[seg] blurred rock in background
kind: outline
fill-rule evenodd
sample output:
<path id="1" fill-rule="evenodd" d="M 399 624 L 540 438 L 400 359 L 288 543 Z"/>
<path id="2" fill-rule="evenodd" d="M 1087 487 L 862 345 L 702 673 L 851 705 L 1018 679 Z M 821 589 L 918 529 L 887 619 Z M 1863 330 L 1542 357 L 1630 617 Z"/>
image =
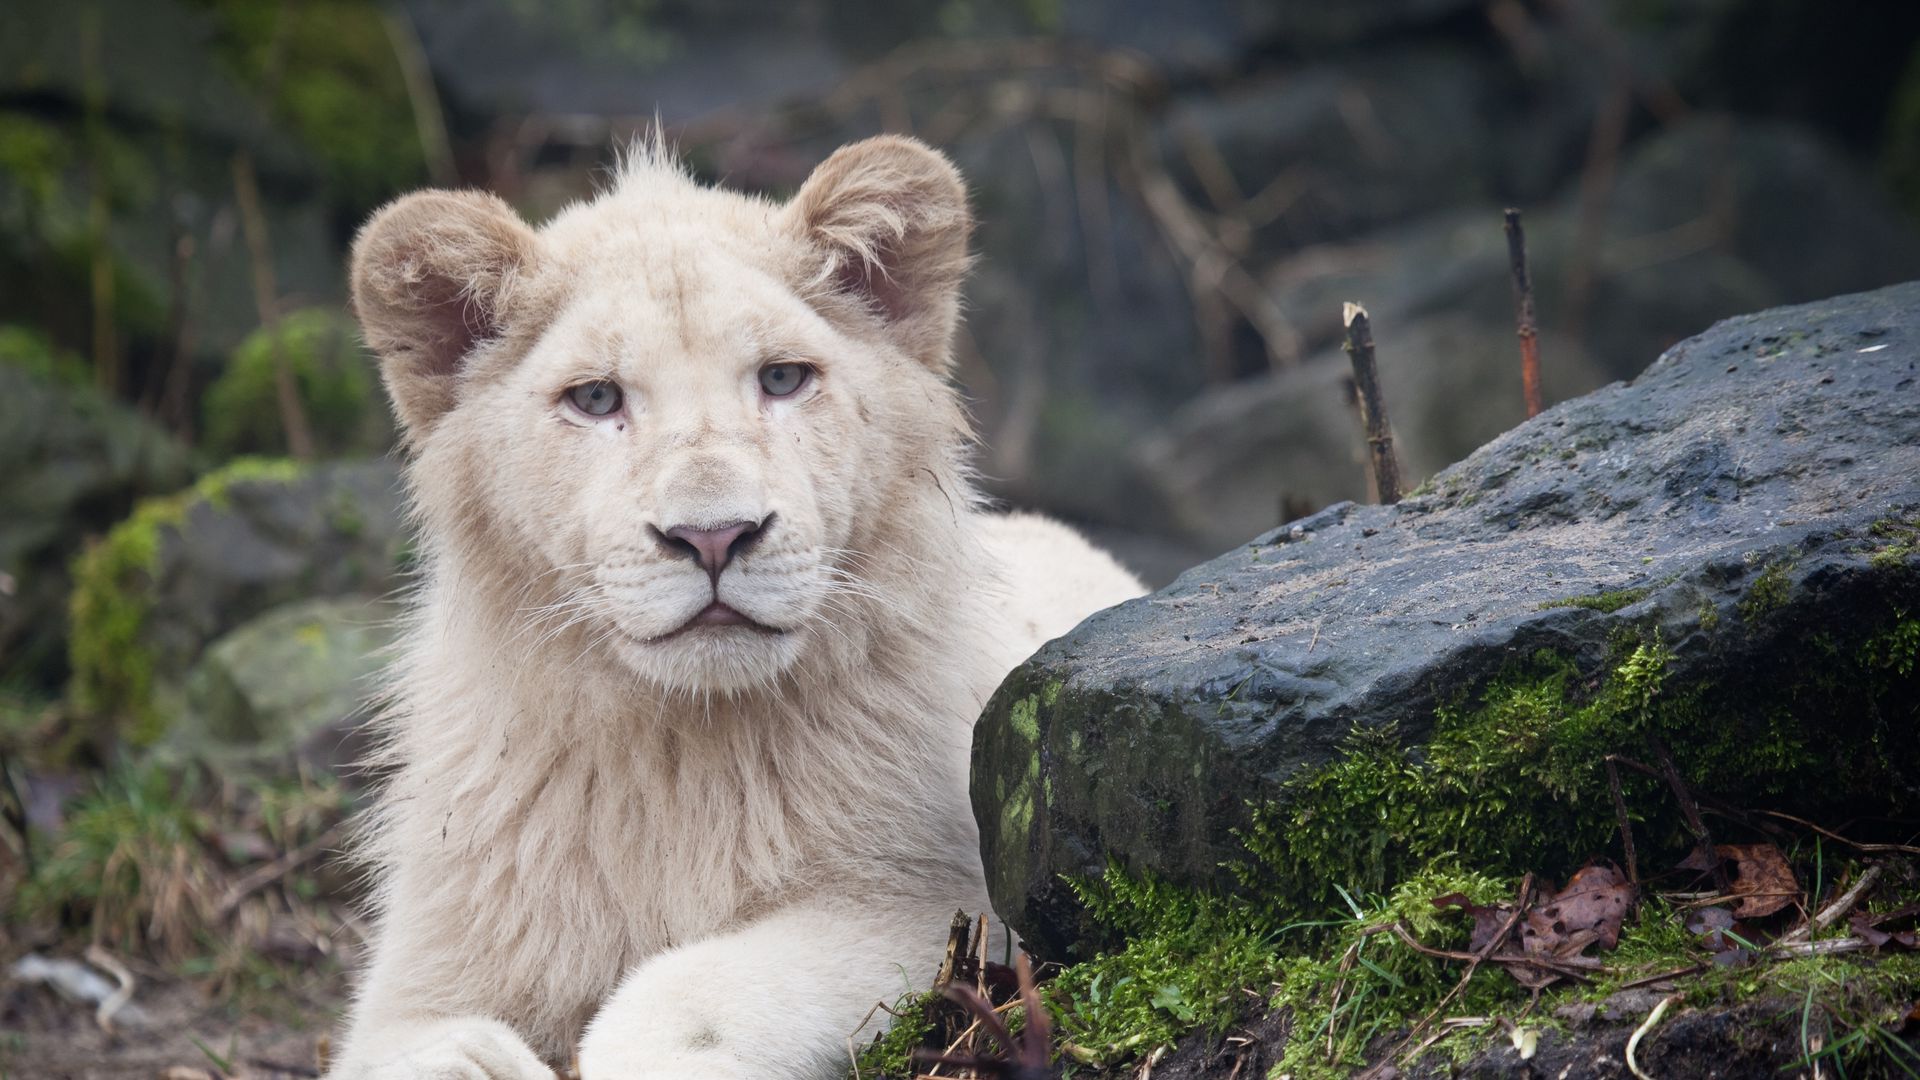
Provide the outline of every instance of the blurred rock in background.
<path id="1" fill-rule="evenodd" d="M 103 708 L 97 674 L 69 670 L 69 565 L 145 497 L 168 494 L 240 454 L 370 462 L 392 443 L 376 375 L 344 311 L 343 258 L 355 226 L 383 200 L 422 184 L 490 187 L 538 220 L 605 183 L 617 148 L 658 120 L 701 177 L 781 197 L 838 144 L 887 130 L 914 134 L 948 151 L 968 174 L 981 220 L 957 369 L 984 434 L 983 470 L 995 495 L 1081 522 L 1155 582 L 1291 517 L 1367 491 L 1338 331 L 1343 300 L 1371 309 L 1388 400 L 1414 484 L 1522 418 L 1501 207 L 1525 210 L 1550 401 L 1633 375 L 1663 348 L 1725 316 L 1920 277 L 1920 5 L 1854 0 L 1207 0 L 1179 5 L 1132 0 L 806 0 L 785 4 L 675 0 L 287 0 L 43 0 L 9 6 L 0 44 L 0 491 L 0 699 Z M 154 648 L 177 609 L 193 626 L 136 697 L 197 701 L 248 718 L 308 706 L 263 692 L 250 666 L 288 664 L 285 642 L 359 632 L 346 609 L 388 588 L 398 538 L 389 465 L 340 467 L 376 531 L 361 539 L 198 510 L 124 588 L 152 601 Z M 326 522 L 338 483 L 285 478 L 268 498 L 286 521 Z M 178 569 L 202 526 L 255 540 Z M 339 550 L 367 544 L 367 573 L 337 583 Z M 268 549 L 288 565 L 251 584 L 234 583 Z M 279 612 L 319 596 L 341 604 Z"/>

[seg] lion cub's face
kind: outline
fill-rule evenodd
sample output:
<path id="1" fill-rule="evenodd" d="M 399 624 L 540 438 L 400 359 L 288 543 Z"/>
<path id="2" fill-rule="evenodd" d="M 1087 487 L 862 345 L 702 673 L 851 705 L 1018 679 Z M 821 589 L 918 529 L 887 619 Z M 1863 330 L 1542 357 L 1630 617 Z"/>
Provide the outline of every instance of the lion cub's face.
<path id="1" fill-rule="evenodd" d="M 888 138 L 841 150 L 783 207 L 699 187 L 658 160 L 630 170 L 613 193 L 568 211 L 537 233 L 488 197 L 434 193 L 411 196 L 377 214 L 355 246 L 355 301 L 416 454 L 415 485 L 428 527 L 468 544 L 513 544 L 557 587 L 560 599 L 529 617 L 549 625 L 585 623 L 593 641 L 642 677 L 670 691 L 739 690 L 772 680 L 842 628 L 846 597 L 864 594 L 862 545 L 878 532 L 888 493 L 932 450 L 943 452 L 956 435 L 952 397 L 943 380 L 968 227 L 963 193 L 949 164 L 920 145 Z"/>

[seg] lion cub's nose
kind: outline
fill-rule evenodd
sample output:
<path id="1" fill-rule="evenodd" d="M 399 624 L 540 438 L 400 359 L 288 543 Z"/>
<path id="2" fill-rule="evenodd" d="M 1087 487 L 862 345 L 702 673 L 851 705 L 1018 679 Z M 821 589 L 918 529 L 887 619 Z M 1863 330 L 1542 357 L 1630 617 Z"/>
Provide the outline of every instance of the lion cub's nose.
<path id="1" fill-rule="evenodd" d="M 734 521 L 712 528 L 699 528 L 691 526 L 675 526 L 656 534 L 669 551 L 691 557 L 716 580 L 732 559 L 748 550 L 759 538 L 772 519 L 770 515 L 758 522 Z"/>

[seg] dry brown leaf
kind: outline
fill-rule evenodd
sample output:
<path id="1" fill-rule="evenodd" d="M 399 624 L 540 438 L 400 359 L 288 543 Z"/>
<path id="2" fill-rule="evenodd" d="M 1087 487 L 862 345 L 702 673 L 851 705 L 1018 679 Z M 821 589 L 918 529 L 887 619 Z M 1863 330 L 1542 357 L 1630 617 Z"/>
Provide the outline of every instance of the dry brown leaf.
<path id="1" fill-rule="evenodd" d="M 1607 950 L 1616 946 L 1626 913 L 1635 899 L 1635 890 L 1620 871 L 1610 866 L 1590 865 L 1576 872 L 1565 888 L 1528 911 L 1520 930 L 1523 948 L 1528 954 L 1561 958 L 1579 955 L 1589 945 L 1596 943 Z"/>
<path id="2" fill-rule="evenodd" d="M 1730 889 L 1735 897 L 1734 914 L 1743 919 L 1767 917 L 1795 903 L 1802 897 L 1802 890 L 1783 852 L 1773 843 L 1742 845 L 1716 845 L 1715 852 L 1732 864 L 1733 878 Z"/>

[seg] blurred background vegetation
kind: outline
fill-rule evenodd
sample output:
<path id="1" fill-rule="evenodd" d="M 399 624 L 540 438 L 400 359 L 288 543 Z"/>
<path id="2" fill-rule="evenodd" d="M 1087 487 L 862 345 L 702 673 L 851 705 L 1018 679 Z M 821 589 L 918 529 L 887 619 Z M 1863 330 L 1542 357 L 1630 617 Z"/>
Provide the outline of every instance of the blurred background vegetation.
<path id="1" fill-rule="evenodd" d="M 236 882 L 333 838 L 365 691 L 411 551 L 395 498 L 386 403 L 344 303 L 342 258 L 355 228 L 382 201 L 424 184 L 488 187 L 537 220 L 594 191 L 619 147 L 657 119 L 703 178 L 781 196 L 837 144 L 882 131 L 912 132 L 952 154 L 969 176 L 982 223 L 958 370 L 987 440 L 983 466 L 996 496 L 1080 521 L 1154 582 L 1282 520 L 1367 491 L 1338 337 L 1341 300 L 1372 309 L 1389 403 L 1414 483 L 1521 419 L 1500 208 L 1527 211 L 1550 400 L 1634 375 L 1668 345 L 1726 315 L 1920 277 L 1920 4 L 1862 0 L 836 0 L 12 0 L 0 15 L 0 807 L 0 953 L 81 930 L 120 949 L 236 976 L 234 920 L 307 960 L 333 954 L 348 917 L 318 918 L 316 872 L 288 873 L 226 905 Z"/>

